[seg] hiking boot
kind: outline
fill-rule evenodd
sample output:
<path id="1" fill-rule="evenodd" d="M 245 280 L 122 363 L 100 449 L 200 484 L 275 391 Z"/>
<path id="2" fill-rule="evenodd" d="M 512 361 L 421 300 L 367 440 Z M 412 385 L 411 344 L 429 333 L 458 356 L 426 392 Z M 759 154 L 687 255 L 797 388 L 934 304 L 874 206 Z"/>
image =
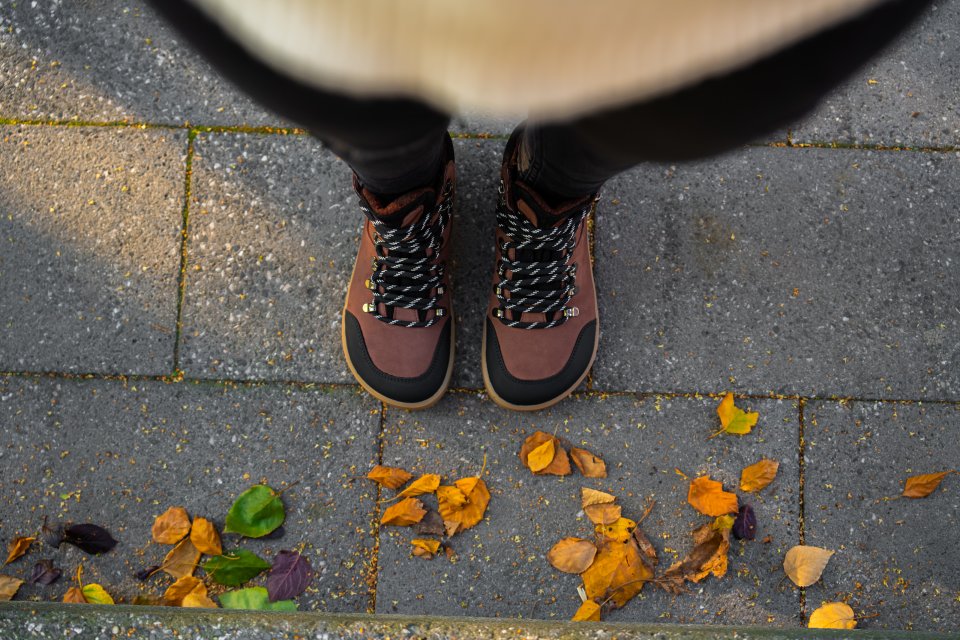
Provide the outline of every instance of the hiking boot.
<path id="1" fill-rule="evenodd" d="M 500 406 L 515 410 L 537 410 L 551 406 L 567 396 L 584 380 L 595 358 L 599 336 L 597 303 L 590 255 L 587 220 L 598 198 L 594 195 L 552 206 L 517 177 L 516 158 L 520 137 L 516 132 L 507 145 L 502 168 L 497 211 L 496 264 L 483 333 L 482 368 L 485 386 L 492 399 Z"/>
<path id="2" fill-rule="evenodd" d="M 425 408 L 437 403 L 449 386 L 454 358 L 454 336 L 449 279 L 446 266 L 449 249 L 450 220 L 455 188 L 455 171 L 452 142 L 447 137 L 442 172 L 434 185 L 417 189 L 386 202 L 364 188 L 354 175 L 354 185 L 365 217 L 358 254 L 348 289 L 342 323 L 342 342 L 347 364 L 359 383 L 373 396 L 391 405 L 411 409 Z"/>

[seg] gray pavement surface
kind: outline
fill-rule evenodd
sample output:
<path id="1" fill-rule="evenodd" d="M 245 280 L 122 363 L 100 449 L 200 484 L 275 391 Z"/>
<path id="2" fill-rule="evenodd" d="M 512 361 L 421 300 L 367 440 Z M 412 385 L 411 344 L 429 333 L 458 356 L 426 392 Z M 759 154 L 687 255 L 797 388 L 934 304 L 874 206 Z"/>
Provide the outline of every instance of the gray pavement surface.
<path id="1" fill-rule="evenodd" d="M 650 498 L 657 504 L 643 525 L 665 566 L 687 553 L 690 529 L 706 520 L 685 503 L 687 478 L 707 473 L 734 489 L 742 467 L 766 456 L 782 463 L 776 481 L 757 496 L 741 496 L 758 511 L 758 541 L 732 544 L 729 573 L 673 598 L 648 586 L 610 621 L 672 623 L 678 635 L 706 633 L 678 625 L 760 625 L 774 638 L 801 626 L 822 600 L 849 600 L 863 629 L 960 632 L 957 474 L 923 500 L 895 499 L 908 475 L 960 468 L 960 216 L 957 212 L 960 1 L 938 2 L 915 28 L 802 122 L 709 163 L 637 167 L 608 184 L 594 221 L 601 327 L 600 354 L 589 381 L 573 398 L 548 411 L 527 415 L 501 411 L 483 394 L 478 352 L 492 256 L 495 192 L 502 145 L 513 121 L 471 113 L 453 120 L 460 183 L 453 233 L 454 308 L 458 327 L 455 390 L 427 413 L 392 410 L 364 395 L 345 368 L 339 342 L 339 315 L 360 226 L 346 167 L 308 136 L 274 130 L 290 125 L 252 103 L 218 77 L 139 1 L 0 2 L 0 510 L 0 547 L 16 536 L 39 534 L 43 517 L 107 524 L 121 542 L 115 551 L 98 557 L 38 546 L 0 572 L 25 578 L 37 559 L 51 557 L 70 573 L 82 560 L 87 581 L 100 581 L 122 602 L 164 589 L 166 578 L 137 582 L 132 573 L 161 560 L 164 550 L 147 542 L 153 517 L 177 503 L 220 524 L 233 498 L 260 480 L 285 490 L 288 518 L 281 538 L 241 543 L 269 558 L 281 549 L 300 548 L 320 574 L 299 601 L 301 610 L 566 620 L 577 607 L 577 578 L 550 569 L 544 554 L 562 537 L 591 533 L 576 501 L 581 485 L 615 492 L 629 517 L 638 517 Z M 389 496 L 361 477 L 377 462 L 442 474 L 446 482 L 482 471 L 493 496 L 483 523 L 449 540 L 456 559 L 411 557 L 410 530 L 378 526 Z M 602 481 L 532 476 L 516 457 L 523 439 L 539 428 L 605 457 L 611 475 Z M 819 583 L 795 589 L 780 568 L 785 551 L 801 541 L 837 551 Z M 731 390 L 761 417 L 753 434 L 712 438 L 720 393 Z M 66 577 L 52 587 L 22 586 L 17 601 L 58 600 L 69 585 Z"/>

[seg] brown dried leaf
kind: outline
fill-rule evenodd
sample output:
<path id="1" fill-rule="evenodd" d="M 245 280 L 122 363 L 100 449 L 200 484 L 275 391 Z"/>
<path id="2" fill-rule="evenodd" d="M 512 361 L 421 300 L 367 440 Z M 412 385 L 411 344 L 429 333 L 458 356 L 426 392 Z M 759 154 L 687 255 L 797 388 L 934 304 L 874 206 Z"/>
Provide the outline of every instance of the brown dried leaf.
<path id="1" fill-rule="evenodd" d="M 592 600 L 586 600 L 581 605 L 570 621 L 601 621 L 601 609 L 599 604 Z"/>
<path id="2" fill-rule="evenodd" d="M 537 431 L 524 441 L 519 454 L 523 464 L 529 468 L 528 458 L 530 453 L 536 448 L 540 446 L 548 440 L 553 440 L 555 448 L 555 455 L 549 466 L 535 473 L 538 475 L 569 475 L 571 472 L 569 458 L 566 452 L 562 447 L 556 437 L 541 431 Z"/>
<path id="3" fill-rule="evenodd" d="M 556 443 L 554 439 L 549 439 L 532 450 L 528 455 L 527 463 L 530 470 L 536 473 L 541 471 L 551 464 L 556 454 Z"/>
<path id="4" fill-rule="evenodd" d="M 596 525 L 607 525 L 612 524 L 621 518 L 622 510 L 621 505 L 607 503 L 605 504 L 595 504 L 584 507 L 584 514 Z"/>
<path id="5" fill-rule="evenodd" d="M 603 460 L 585 449 L 574 447 L 570 449 L 570 455 L 574 463 L 584 476 L 590 478 L 603 478 L 607 477 L 606 467 Z"/>
<path id="6" fill-rule="evenodd" d="M 444 520 L 443 524 L 447 535 L 449 537 L 453 536 L 459 529 L 460 523 L 458 522 Z"/>
<path id="7" fill-rule="evenodd" d="M 427 514 L 413 527 L 416 533 L 422 535 L 428 535 L 441 536 L 446 533 L 443 519 L 437 511 L 428 509 Z"/>
<path id="8" fill-rule="evenodd" d="M 932 493 L 946 476 L 955 471 L 951 470 L 942 472 L 930 474 L 924 474 L 910 477 L 906 481 L 902 496 L 912 498 L 921 498 L 926 497 Z"/>
<path id="9" fill-rule="evenodd" d="M 422 503 L 419 499 L 413 498 L 407 498 L 387 508 L 381 519 L 381 524 L 393 526 L 408 526 L 416 523 L 420 521 L 426 513 Z"/>
<path id="10" fill-rule="evenodd" d="M 658 563 L 658 558 L 656 549 L 642 530 L 638 526 L 633 533 L 634 538 L 641 552 L 642 556 L 650 567 L 655 567 Z"/>
<path id="11" fill-rule="evenodd" d="M 80 587 L 70 587 L 65 594 L 62 600 L 65 603 L 73 603 L 86 604 L 87 602 Z"/>
<path id="12" fill-rule="evenodd" d="M 424 474 L 405 489 L 397 495 L 398 497 L 405 498 L 414 497 L 435 492 L 440 484 L 440 476 L 436 474 Z"/>
<path id="13" fill-rule="evenodd" d="M 21 579 L 5 575 L 0 575 L 0 602 L 5 601 L 9 601 L 13 598 L 24 581 Z"/>
<path id="14" fill-rule="evenodd" d="M 615 501 L 616 497 L 614 495 L 597 490 L 583 487 L 581 489 L 581 506 L 584 508 L 591 505 L 611 503 Z"/>
<path id="15" fill-rule="evenodd" d="M 191 526 L 190 519 L 186 511 L 183 507 L 171 507 L 155 519 L 151 530 L 153 541 L 163 544 L 175 544 L 181 540 L 190 532 Z"/>
<path id="16" fill-rule="evenodd" d="M 810 586 L 819 580 L 829 560 L 835 552 L 812 546 L 798 545 L 793 547 L 786 553 L 783 564 L 784 569 L 787 575 L 797 586 L 804 587 Z"/>
<path id="17" fill-rule="evenodd" d="M 711 522 L 700 527 L 693 532 L 694 547 L 683 560 L 673 564 L 655 583 L 674 595 L 684 591 L 684 582 L 688 581 L 696 583 L 711 574 L 717 577 L 722 577 L 728 569 L 729 529 L 719 530 L 713 528 Z"/>
<path id="18" fill-rule="evenodd" d="M 423 557 L 431 560 L 438 552 L 440 548 L 440 541 L 432 539 L 424 539 L 419 538 L 410 540 L 413 547 L 413 555 L 417 557 Z"/>
<path id="19" fill-rule="evenodd" d="M 597 553 L 597 548 L 592 542 L 574 537 L 568 537 L 557 542 L 549 551 L 547 555 L 548 562 L 555 568 L 563 572 L 575 574 L 580 574 L 587 570 L 594 560 Z"/>
<path id="20" fill-rule="evenodd" d="M 177 580 L 167 588 L 163 595 L 163 601 L 166 606 L 181 606 L 184 599 L 188 594 L 195 593 L 205 596 L 207 595 L 207 589 L 203 582 L 199 579 L 191 575 L 185 575 Z"/>
<path id="21" fill-rule="evenodd" d="M 201 517 L 195 517 L 190 532 L 190 539 L 201 554 L 216 556 L 222 555 L 222 546 L 219 534 L 211 521 Z"/>
<path id="22" fill-rule="evenodd" d="M 407 482 L 414 476 L 402 468 L 400 468 L 377 465 L 368 473 L 367 478 L 372 480 L 382 486 L 395 490 Z"/>
<path id="23" fill-rule="evenodd" d="M 184 538 L 181 542 L 174 547 L 165 557 L 160 569 L 176 579 L 192 575 L 199 561 L 201 554 L 197 549 L 189 538 Z"/>
<path id="24" fill-rule="evenodd" d="M 4 564 L 8 564 L 12 562 L 26 554 L 31 544 L 35 541 L 36 537 L 16 537 L 8 544 L 8 555 Z"/>
<path id="25" fill-rule="evenodd" d="M 766 487 L 775 479 L 779 466 L 779 462 L 764 458 L 758 462 L 743 469 L 741 473 L 740 484 L 740 490 L 750 492 L 759 491 Z"/>
<path id="26" fill-rule="evenodd" d="M 722 491 L 722 483 L 710 479 L 707 475 L 694 479 L 690 484 L 688 492 L 688 501 L 696 510 L 705 515 L 715 517 L 738 511 L 738 502 L 736 494 Z"/>

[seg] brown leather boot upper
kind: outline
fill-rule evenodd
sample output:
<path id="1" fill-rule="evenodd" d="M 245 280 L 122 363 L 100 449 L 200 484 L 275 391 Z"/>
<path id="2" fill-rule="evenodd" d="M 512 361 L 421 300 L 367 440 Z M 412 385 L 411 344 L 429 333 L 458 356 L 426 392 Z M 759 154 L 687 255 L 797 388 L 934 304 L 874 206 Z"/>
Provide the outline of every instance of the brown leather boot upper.
<path id="1" fill-rule="evenodd" d="M 598 313 L 590 254 L 587 221 L 595 201 L 594 195 L 551 207 L 531 187 L 516 179 L 510 149 L 504 164 L 496 236 L 496 268 L 493 276 L 485 325 L 483 362 L 485 383 L 491 395 L 499 404 L 515 409 L 538 409 L 555 403 L 570 393 L 585 377 L 595 356 L 598 333 Z"/>
<path id="2" fill-rule="evenodd" d="M 450 221 L 456 178 L 451 146 L 439 183 L 406 194 L 385 204 L 354 180 L 366 218 L 364 223 L 356 262 L 349 286 L 343 314 L 343 339 L 346 358 L 356 378 L 369 392 L 388 403 L 409 408 L 423 408 L 438 400 L 449 383 L 453 357 L 453 332 L 450 283 L 446 265 L 449 253 Z"/>

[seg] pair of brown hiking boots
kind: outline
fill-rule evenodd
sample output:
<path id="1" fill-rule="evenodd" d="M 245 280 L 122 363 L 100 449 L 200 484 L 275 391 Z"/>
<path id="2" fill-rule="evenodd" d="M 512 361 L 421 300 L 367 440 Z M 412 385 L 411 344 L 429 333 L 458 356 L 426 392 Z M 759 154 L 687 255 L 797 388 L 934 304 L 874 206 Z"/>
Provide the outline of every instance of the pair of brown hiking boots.
<path id="1" fill-rule="evenodd" d="M 586 221 L 597 199 L 593 195 L 553 207 L 517 177 L 518 134 L 509 140 L 504 156 L 497 213 L 496 259 L 483 333 L 482 368 L 486 389 L 497 405 L 516 410 L 535 410 L 549 407 L 569 395 L 586 376 L 594 360 L 598 341 L 598 316 Z M 442 172 L 436 184 L 412 191 L 385 204 L 353 179 L 366 218 L 343 312 L 342 343 L 348 366 L 361 385 L 374 396 L 391 405 L 411 409 L 427 408 L 439 401 L 449 386 L 453 369 L 455 333 L 448 262 L 451 215 L 456 180 L 452 141 L 447 138 Z"/>

